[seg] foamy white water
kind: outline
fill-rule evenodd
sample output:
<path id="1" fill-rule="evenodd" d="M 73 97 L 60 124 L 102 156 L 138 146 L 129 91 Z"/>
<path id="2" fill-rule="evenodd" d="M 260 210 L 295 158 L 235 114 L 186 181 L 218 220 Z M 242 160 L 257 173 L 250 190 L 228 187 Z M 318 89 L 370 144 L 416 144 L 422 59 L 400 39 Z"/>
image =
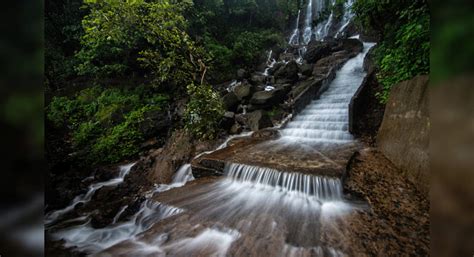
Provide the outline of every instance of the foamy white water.
<path id="1" fill-rule="evenodd" d="M 90 185 L 87 193 L 78 196 L 74 198 L 70 205 L 62 209 L 54 211 L 50 213 L 45 216 L 45 224 L 47 225 L 51 224 L 61 217 L 65 214 L 73 210 L 77 204 L 81 203 L 85 203 L 89 202 L 97 190 L 101 189 L 103 187 L 116 186 L 124 181 L 125 176 L 129 173 L 131 169 L 136 163 L 133 163 L 125 165 L 119 167 L 119 172 L 118 176 L 104 182 L 95 183 Z"/>
<path id="2" fill-rule="evenodd" d="M 328 89 L 321 95 L 319 99 L 314 100 L 299 114 L 280 131 L 282 136 L 281 140 L 287 142 L 299 142 L 314 143 L 337 144 L 349 143 L 354 140 L 348 129 L 349 121 L 349 105 L 352 98 L 361 85 L 366 74 L 362 67 L 364 59 L 367 53 L 374 44 L 370 43 L 364 43 L 364 48 L 362 53 L 351 59 L 336 73 L 336 77 L 330 84 Z"/>
<path id="3" fill-rule="evenodd" d="M 154 224 L 160 220 L 164 219 L 182 212 L 181 209 L 154 202 L 147 199 L 142 205 L 139 212 L 134 215 L 130 220 L 122 223 L 118 223 L 104 228 L 97 229 L 92 227 L 89 219 L 83 224 L 62 229 L 53 233 L 52 237 L 57 240 L 65 240 L 65 247 L 76 247 L 76 250 L 82 251 L 88 253 L 96 253 L 123 241 L 132 238 L 136 235 L 148 229 Z"/>

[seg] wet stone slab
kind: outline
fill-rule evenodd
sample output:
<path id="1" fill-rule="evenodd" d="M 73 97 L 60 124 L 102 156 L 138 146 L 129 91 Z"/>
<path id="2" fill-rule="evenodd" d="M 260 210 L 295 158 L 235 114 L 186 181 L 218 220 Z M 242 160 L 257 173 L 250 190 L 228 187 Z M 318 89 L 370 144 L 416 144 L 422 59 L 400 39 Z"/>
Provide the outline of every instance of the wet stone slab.
<path id="1" fill-rule="evenodd" d="M 235 142 L 228 147 L 207 155 L 202 156 L 193 161 L 192 165 L 194 177 L 199 178 L 208 176 L 223 175 L 226 163 L 236 163 L 270 168 L 286 172 L 297 172 L 311 175 L 337 177 L 343 177 L 347 163 L 353 153 L 357 150 L 358 146 L 357 142 L 335 145 L 337 144 L 325 145 L 324 143 L 298 142 L 293 142 L 285 141 L 284 138 L 276 139 L 258 139 L 249 137 Z"/>

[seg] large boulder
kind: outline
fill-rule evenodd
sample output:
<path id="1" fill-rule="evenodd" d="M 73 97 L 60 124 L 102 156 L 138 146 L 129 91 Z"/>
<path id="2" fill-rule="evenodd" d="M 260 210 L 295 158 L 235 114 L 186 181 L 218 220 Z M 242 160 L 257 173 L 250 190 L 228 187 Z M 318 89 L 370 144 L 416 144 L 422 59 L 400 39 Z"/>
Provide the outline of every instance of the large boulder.
<path id="1" fill-rule="evenodd" d="M 342 49 L 346 50 L 349 53 L 351 57 L 356 55 L 363 51 L 363 44 L 360 40 L 356 39 L 348 38 L 350 39 L 343 39 L 342 42 Z"/>
<path id="2" fill-rule="evenodd" d="M 229 111 L 236 111 L 237 107 L 239 104 L 239 99 L 234 92 L 230 92 L 226 94 L 222 99 L 224 106 L 225 109 Z"/>
<path id="3" fill-rule="evenodd" d="M 301 74 L 305 76 L 311 76 L 313 71 L 313 65 L 307 63 L 303 63 L 305 64 L 300 65 L 299 69 L 300 69 Z"/>
<path id="4" fill-rule="evenodd" d="M 377 143 L 379 148 L 384 155 L 404 172 L 409 179 L 422 191 L 427 192 L 429 184 L 429 154 L 428 150 L 429 146 L 430 122 L 428 105 L 429 97 L 429 76 L 417 76 L 411 80 L 405 81 L 398 84 L 392 88 L 383 119 L 377 138 Z"/>
<path id="5" fill-rule="evenodd" d="M 241 80 L 248 78 L 249 74 L 246 70 L 241 68 L 242 69 L 238 69 L 237 72 L 237 77 L 240 81 Z"/>
<path id="6" fill-rule="evenodd" d="M 254 94 L 250 100 L 250 103 L 253 107 L 258 108 L 264 108 L 268 107 L 273 106 L 282 102 L 285 98 L 287 94 L 291 89 L 291 84 L 284 84 L 282 85 L 274 85 L 275 89 L 270 91 L 261 91 L 254 93 Z"/>
<path id="7" fill-rule="evenodd" d="M 289 94 L 290 99 L 291 98 L 295 98 L 298 96 L 313 84 L 313 81 L 311 80 L 306 80 L 298 82 L 295 86 L 294 86 Z"/>
<path id="8" fill-rule="evenodd" d="M 250 78 L 250 82 L 254 85 L 261 85 L 265 84 L 266 80 L 266 76 L 263 75 L 258 73 L 253 73 Z"/>
<path id="9" fill-rule="evenodd" d="M 334 42 L 330 41 L 320 41 L 312 40 L 308 45 L 307 50 L 304 56 L 304 60 L 305 60 L 309 63 L 314 63 L 320 59 L 325 57 L 331 55 L 334 46 Z"/>
<path id="10" fill-rule="evenodd" d="M 314 70 L 312 71 L 312 75 L 316 77 L 320 76 L 321 77 L 326 77 L 331 68 L 338 67 L 339 67 L 349 59 L 349 57 L 346 51 L 338 51 L 329 56 L 319 59 L 314 66 Z"/>
<path id="11" fill-rule="evenodd" d="M 296 81 L 298 80 L 298 76 L 299 68 L 297 63 L 294 60 L 289 62 L 284 66 L 280 67 L 279 69 L 275 71 L 274 76 L 277 79 L 283 79 L 291 81 Z"/>
<path id="12" fill-rule="evenodd" d="M 253 131 L 257 131 L 264 128 L 272 127 L 273 125 L 270 118 L 269 117 L 263 110 L 258 110 L 245 114 L 237 115 L 240 117 L 236 117 L 236 120 L 245 125 L 250 129 Z"/>
<path id="13" fill-rule="evenodd" d="M 286 65 L 282 62 L 278 62 L 274 64 L 273 67 L 269 68 L 268 70 L 268 74 L 271 75 L 275 75 L 273 74 L 283 66 Z"/>
<path id="14" fill-rule="evenodd" d="M 240 84 L 236 85 L 233 91 L 234 93 L 240 101 L 245 98 L 249 96 L 251 93 L 252 88 L 250 84 L 246 83 L 238 83 Z"/>

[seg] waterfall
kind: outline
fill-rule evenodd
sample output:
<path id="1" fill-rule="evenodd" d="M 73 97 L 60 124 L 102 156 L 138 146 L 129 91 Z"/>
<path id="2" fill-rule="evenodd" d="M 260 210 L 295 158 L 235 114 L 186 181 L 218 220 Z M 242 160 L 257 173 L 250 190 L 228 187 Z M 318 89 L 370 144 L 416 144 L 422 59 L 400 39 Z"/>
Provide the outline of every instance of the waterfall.
<path id="1" fill-rule="evenodd" d="M 280 132 L 282 136 L 281 140 L 287 142 L 320 143 L 325 144 L 340 144 L 352 142 L 353 138 L 348 129 L 349 121 L 349 104 L 353 96 L 361 85 L 366 74 L 362 67 L 365 56 L 370 49 L 374 44 L 368 43 L 364 43 L 364 49 L 362 53 L 348 61 L 336 74 L 335 78 L 329 86 L 329 88 L 322 94 L 319 99 L 313 100 L 305 109 L 283 128 Z"/>
<path id="2" fill-rule="evenodd" d="M 316 176 L 293 172 L 282 172 L 269 168 L 253 166 L 232 163 L 225 166 L 225 175 L 235 181 L 242 183 L 249 183 L 264 188 L 266 187 L 291 194 L 307 197 L 312 196 L 319 200 L 342 200 L 342 187 L 340 179 L 334 178 Z"/>
<path id="3" fill-rule="evenodd" d="M 355 15 L 352 10 L 352 7 L 354 3 L 354 0 L 347 0 L 344 4 L 344 14 L 342 18 L 341 24 L 342 24 L 336 34 L 335 37 L 338 38 L 341 36 L 344 31 L 344 30 L 350 23 L 354 17 Z"/>
<path id="4" fill-rule="evenodd" d="M 182 186 L 194 179 L 190 163 L 183 165 L 177 171 L 170 185 L 159 185 L 147 195 L 136 214 L 124 221 L 121 217 L 129 206 L 122 206 L 114 216 L 112 224 L 104 228 L 92 228 L 90 216 L 77 217 L 62 224 L 81 224 L 69 227 L 53 226 L 51 236 L 57 240 L 64 240 L 66 246 L 100 256 L 226 256 L 229 250 L 233 253 L 245 244 L 253 244 L 256 250 L 263 245 L 276 249 L 274 256 L 309 256 L 313 254 L 329 256 L 346 256 L 343 252 L 323 240 L 324 234 L 323 227 L 329 223 L 334 227 L 338 218 L 357 207 L 344 196 L 341 178 L 322 176 L 288 170 L 227 162 L 224 168 L 224 176 L 211 182 L 198 180 L 184 190 L 164 192 Z M 314 100 L 280 130 L 281 138 L 271 143 L 286 145 L 291 144 L 304 149 L 308 145 L 320 151 L 319 144 L 339 146 L 354 142 L 354 137 L 348 132 L 349 122 L 348 107 L 351 99 L 360 86 L 365 75 L 362 66 L 365 55 L 373 45 L 364 43 L 364 52 L 349 60 L 336 74 L 336 76 L 319 99 Z M 323 39 L 336 24 L 333 13 L 313 29 L 312 24 L 314 16 L 320 16 L 328 7 L 325 0 L 309 0 L 306 10 L 303 34 L 300 34 L 301 9 L 298 13 L 295 28 L 289 40 L 289 45 L 296 45 L 301 58 L 306 46 L 300 46 L 300 39 L 306 45 L 316 33 L 316 39 Z M 120 167 L 118 176 L 110 181 L 92 184 L 87 193 L 76 197 L 70 206 L 47 215 L 46 224 L 51 223 L 67 212 L 73 210 L 76 203 L 87 203 L 102 186 L 113 186 L 122 183 L 133 164 Z M 345 11 L 337 35 L 341 35 L 353 17 L 350 11 L 353 1 L 349 0 L 344 6 Z M 265 74 L 274 65 L 273 52 L 269 50 Z M 234 81 L 227 87 L 230 93 L 240 82 Z M 230 138 L 215 150 L 223 149 L 234 136 Z M 212 153 L 210 150 L 195 157 Z M 266 90 L 275 89 L 267 85 Z"/>
<path id="5" fill-rule="evenodd" d="M 89 220 L 84 224 L 79 225 L 60 230 L 52 234 L 52 237 L 57 240 L 64 240 L 66 249 L 68 247 L 77 247 L 77 249 L 89 253 L 95 253 L 112 246 L 118 243 L 131 238 L 148 229 L 154 224 L 159 221 L 182 212 L 184 210 L 152 201 L 146 200 L 142 205 L 139 212 L 134 215 L 130 220 L 122 223 L 117 223 L 107 227 L 98 229 L 93 228 Z"/>
<path id="6" fill-rule="evenodd" d="M 129 173 L 131 169 L 135 164 L 135 163 L 124 165 L 119 167 L 119 172 L 118 176 L 104 182 L 101 182 L 90 185 L 87 193 L 78 196 L 74 198 L 70 205 L 64 208 L 50 213 L 45 216 L 45 224 L 47 225 L 52 223 L 65 214 L 73 210 L 77 204 L 82 203 L 86 203 L 90 201 L 93 196 L 97 191 L 103 187 L 116 186 L 124 181 L 125 176 Z"/>
<path id="7" fill-rule="evenodd" d="M 313 11 L 313 0 L 307 0 L 309 1 L 307 7 L 306 15 L 305 20 L 305 25 L 303 33 L 303 40 L 304 44 L 308 44 L 311 39 L 313 33 L 312 31 Z"/>
<path id="8" fill-rule="evenodd" d="M 295 29 L 293 31 L 292 35 L 290 36 L 289 43 L 291 45 L 299 45 L 299 28 L 300 16 L 301 10 L 299 10 L 296 22 Z"/>

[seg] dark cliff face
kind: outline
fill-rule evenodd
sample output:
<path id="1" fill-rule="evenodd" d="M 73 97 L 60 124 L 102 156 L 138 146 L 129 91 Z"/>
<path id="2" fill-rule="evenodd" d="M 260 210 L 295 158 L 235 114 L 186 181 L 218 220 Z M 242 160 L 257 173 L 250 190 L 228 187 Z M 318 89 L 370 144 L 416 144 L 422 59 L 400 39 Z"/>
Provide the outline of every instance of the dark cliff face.
<path id="1" fill-rule="evenodd" d="M 382 86 L 378 81 L 376 74 L 378 68 L 375 63 L 375 58 L 374 53 L 377 46 L 373 47 L 365 57 L 363 67 L 367 74 L 360 88 L 353 98 L 350 105 L 350 116 L 349 129 L 352 134 L 363 141 L 371 145 L 375 145 L 376 137 L 384 116 L 385 106 L 377 97 L 377 93 L 382 92 Z"/>
<path id="2" fill-rule="evenodd" d="M 377 82 L 376 73 L 373 71 L 368 74 L 364 80 L 360 90 L 353 99 L 350 109 L 350 132 L 367 143 L 374 145 L 376 137 L 384 115 L 385 105 L 380 103 L 376 96 L 376 93 L 381 91 L 381 85 Z"/>

